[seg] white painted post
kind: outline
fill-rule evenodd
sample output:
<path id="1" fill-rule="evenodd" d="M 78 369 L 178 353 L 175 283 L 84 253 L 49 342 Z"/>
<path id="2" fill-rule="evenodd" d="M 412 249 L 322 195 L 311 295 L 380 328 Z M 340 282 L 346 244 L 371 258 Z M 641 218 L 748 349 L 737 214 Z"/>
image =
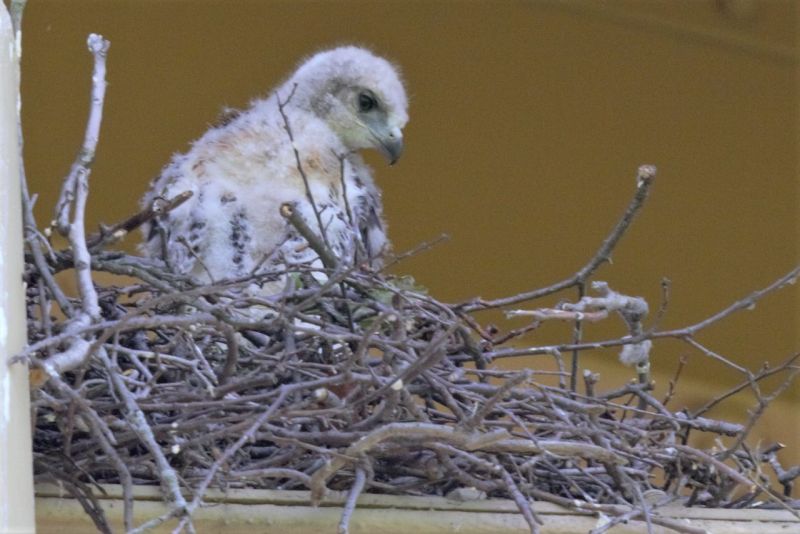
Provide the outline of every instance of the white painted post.
<path id="1" fill-rule="evenodd" d="M 26 341 L 26 324 L 24 291 L 22 279 L 23 257 L 18 126 L 19 98 L 19 53 L 6 4 L 0 2 L 0 533 L 22 533 L 35 532 L 32 455 L 28 376 L 27 366 L 23 364 L 8 365 L 9 358 L 22 349 Z"/>

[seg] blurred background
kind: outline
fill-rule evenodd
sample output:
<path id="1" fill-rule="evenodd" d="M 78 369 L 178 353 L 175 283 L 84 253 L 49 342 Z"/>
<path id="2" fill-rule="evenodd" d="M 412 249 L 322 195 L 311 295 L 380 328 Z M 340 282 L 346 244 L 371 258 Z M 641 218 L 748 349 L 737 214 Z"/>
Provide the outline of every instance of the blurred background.
<path id="1" fill-rule="evenodd" d="M 243 107 L 281 81 L 304 56 L 333 45 L 355 43 L 367 46 L 401 65 L 412 101 L 404 158 L 389 169 L 377 153 L 367 155 L 381 186 L 395 251 L 402 252 L 446 232 L 451 240 L 398 265 L 394 272 L 412 275 L 441 301 L 458 302 L 475 296 L 500 297 L 547 285 L 571 275 L 591 257 L 634 193 L 636 168 L 644 162 L 658 165 L 659 174 L 650 200 L 614 255 L 596 276 L 623 293 L 644 296 L 656 310 L 664 276 L 673 281 L 665 329 L 695 323 L 788 272 L 798 261 L 798 157 L 800 4 L 790 0 L 411 2 L 387 1 L 53 1 L 37 0 L 28 4 L 24 19 L 23 112 L 26 163 L 31 190 L 39 194 L 37 213 L 40 226 L 49 222 L 60 184 L 81 144 L 89 99 L 91 58 L 85 47 L 87 34 L 98 31 L 111 41 L 105 114 L 91 185 L 89 228 L 123 219 L 137 210 L 139 197 L 173 153 L 182 151 L 212 123 L 224 106 Z M 737 363 L 756 370 L 765 362 L 776 364 L 799 349 L 798 287 L 791 287 L 697 335 L 699 340 Z M 695 407 L 743 378 L 679 342 L 661 342 L 651 354 L 658 398 L 662 397 L 682 355 L 689 358 L 671 408 Z M 769 411 L 751 440 L 786 442 L 785 461 L 800 462 L 800 386 L 796 385 Z M 584 354 L 581 364 L 601 374 L 600 387 L 613 388 L 635 376 L 611 350 Z M 751 394 L 738 395 L 708 415 L 743 421 L 755 402 Z M 548 325 L 522 340 L 521 345 L 566 341 L 571 337 L 570 325 Z M 587 339 L 601 339 L 625 332 L 615 317 L 605 324 L 585 326 Z M 506 323 L 498 313 L 480 317 L 504 328 L 524 326 L 524 319 Z M 544 364 L 540 357 L 497 365 L 537 367 Z M 543 307 L 576 296 L 572 290 L 536 304 Z M 122 245 L 133 251 L 138 234 Z"/>

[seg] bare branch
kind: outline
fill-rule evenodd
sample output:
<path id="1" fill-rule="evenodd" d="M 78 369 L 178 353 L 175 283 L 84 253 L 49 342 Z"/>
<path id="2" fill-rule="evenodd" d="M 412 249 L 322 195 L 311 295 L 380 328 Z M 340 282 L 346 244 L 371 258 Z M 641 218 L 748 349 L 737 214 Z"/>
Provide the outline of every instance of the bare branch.
<path id="1" fill-rule="evenodd" d="M 349 534 L 349 527 L 350 519 L 355 508 L 358 498 L 363 491 L 366 480 L 366 473 L 363 468 L 357 467 L 355 470 L 355 476 L 353 484 L 346 500 L 338 528 L 338 534 Z"/>
<path id="2" fill-rule="evenodd" d="M 92 76 L 92 87 L 90 111 L 88 119 L 82 148 L 72 166 L 69 174 L 63 183 L 55 214 L 56 227 L 63 236 L 69 234 L 69 209 L 74 202 L 80 188 L 79 181 L 86 182 L 82 189 L 88 189 L 88 177 L 95 155 L 96 147 L 99 139 L 106 86 L 105 74 L 106 70 L 106 58 L 110 43 L 101 36 L 96 34 L 90 34 L 87 43 L 88 47 L 94 58 L 94 68 Z"/>
<path id="3" fill-rule="evenodd" d="M 589 262 L 570 277 L 547 287 L 523 293 L 510 297 L 488 301 L 478 299 L 461 304 L 459 308 L 466 312 L 502 307 L 518 303 L 524 301 L 537 299 L 577 285 L 586 282 L 589 278 L 601 265 L 609 260 L 614 249 L 621 238 L 625 233 L 647 198 L 650 188 L 655 180 L 656 174 L 656 167 L 652 165 L 641 165 L 638 170 L 636 180 L 636 192 L 622 217 Z"/>

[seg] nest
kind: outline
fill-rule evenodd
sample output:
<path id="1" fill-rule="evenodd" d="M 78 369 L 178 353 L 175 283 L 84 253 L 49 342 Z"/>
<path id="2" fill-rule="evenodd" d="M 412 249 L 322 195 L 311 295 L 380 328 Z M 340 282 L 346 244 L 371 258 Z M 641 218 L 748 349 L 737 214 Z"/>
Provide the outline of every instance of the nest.
<path id="1" fill-rule="evenodd" d="M 80 500 L 101 531 L 111 530 L 96 497 L 102 483 L 123 485 L 125 531 L 142 531 L 171 519 L 192 532 L 192 516 L 210 487 L 309 490 L 317 503 L 332 489 L 348 493 L 339 530 L 345 533 L 359 494 L 366 491 L 388 494 L 513 499 L 533 532 L 539 531 L 536 501 L 549 501 L 577 511 L 603 514 L 609 519 L 593 532 L 602 532 L 620 522 L 638 520 L 686 533 L 702 530 L 659 515 L 658 508 L 671 503 L 739 508 L 770 502 L 788 508 L 798 467 L 785 470 L 776 458 L 779 444 L 758 449 L 746 445 L 750 429 L 774 396 L 788 387 L 797 370 L 794 356 L 776 367 L 751 373 L 694 340 L 699 330 L 749 306 L 764 295 L 795 281 L 798 269 L 696 324 L 668 331 L 646 324 L 648 303 L 595 282 L 593 295 L 553 309 L 536 307 L 508 312 L 532 318 L 529 326 L 507 331 L 481 325 L 474 313 L 535 300 L 569 288 L 586 288 L 643 205 L 656 174 L 653 167 L 640 167 L 634 195 L 618 224 L 584 268 L 552 286 L 493 301 L 477 299 L 454 305 L 438 301 L 409 280 L 332 257 L 288 208 L 285 215 L 326 263 L 297 266 L 207 285 L 173 273 L 164 263 L 106 250 L 110 244 L 145 222 L 176 207 L 185 197 L 163 201 L 119 224 L 86 237 L 83 224 L 89 162 L 98 136 L 87 129 L 87 143 L 64 184 L 53 228 L 39 233 L 28 193 L 24 191 L 27 240 L 26 269 L 29 345 L 21 356 L 32 366 L 36 478 L 58 482 Z M 648 368 L 653 343 L 665 338 L 681 339 L 708 357 L 743 373 L 742 385 L 693 411 L 668 409 L 682 365 L 665 396 L 657 399 Z M 578 356 L 604 347 L 619 347 L 621 359 L 632 367 L 632 381 L 620 388 L 602 390 L 595 374 L 581 370 Z M 133 485 L 160 485 L 170 511 L 139 526 L 133 525 Z M 708 419 L 706 412 L 736 392 L 750 388 L 758 402 L 747 421 L 738 423 Z M 553 320 L 574 322 L 577 335 L 559 345 L 519 345 L 524 336 Z M 611 319 L 621 317 L 629 333 L 621 338 L 587 342 L 581 338 L 581 323 Z M 504 370 L 498 360 L 544 354 L 554 363 L 546 369 Z M 79 294 L 69 297 L 53 275 L 74 270 Z M 98 68 L 103 68 L 107 43 L 95 35 L 89 41 Z M 125 286 L 97 283 L 91 272 L 125 275 Z M 253 288 L 283 279 L 285 290 L 266 296 Z M 56 252 L 48 240 L 53 229 L 68 238 L 68 247 Z M 779 387 L 766 394 L 759 386 L 763 378 L 783 375 Z M 101 76 L 95 76 L 93 114 L 102 106 Z M 697 436 L 718 439 L 713 450 L 695 446 Z"/>
<path id="2" fill-rule="evenodd" d="M 608 240 L 587 267 L 562 284 L 495 302 L 476 300 L 454 306 L 435 300 L 410 280 L 343 263 L 325 269 L 303 264 L 281 273 L 268 272 L 208 286 L 171 273 L 162 262 L 102 250 L 113 235 L 177 205 L 181 199 L 142 213 L 85 241 L 92 269 L 134 277 L 126 287 L 92 285 L 100 315 L 85 322 L 86 294 L 67 299 L 52 274 L 76 266 L 74 249 L 27 255 L 29 345 L 25 355 L 39 373 L 33 402 L 36 415 L 34 443 L 37 478 L 57 480 L 83 502 L 101 530 L 109 530 L 91 486 L 103 483 L 123 484 L 127 508 L 134 506 L 130 491 L 134 484 L 159 485 L 186 527 L 208 487 L 309 490 L 317 503 L 329 489 L 349 492 L 348 516 L 360 491 L 399 494 L 512 498 L 536 532 L 535 499 L 610 515 L 609 525 L 638 517 L 688 533 L 694 528 L 657 515 L 657 507 L 672 503 L 745 508 L 764 496 L 783 503 L 799 470 L 784 470 L 776 460 L 777 446 L 758 451 L 746 447 L 745 438 L 755 419 L 744 425 L 705 418 L 703 414 L 726 395 L 693 412 L 668 410 L 666 399 L 656 399 L 648 372 L 651 343 L 662 337 L 687 337 L 693 327 L 671 332 L 643 328 L 648 304 L 595 283 L 596 295 L 553 309 L 516 310 L 511 314 L 533 316 L 532 325 L 509 333 L 481 327 L 473 313 L 545 295 L 585 281 L 609 253 Z M 572 339 L 561 346 L 518 347 L 511 343 L 548 320 L 589 321 L 607 319 L 612 312 L 623 318 L 630 335 L 594 344 Z M 621 347 L 621 357 L 636 369 L 636 379 L 619 389 L 601 391 L 596 374 L 566 371 L 562 353 L 615 345 Z M 553 356 L 555 371 L 503 371 L 494 360 L 542 353 Z M 691 446 L 690 433 L 728 437 L 731 445 L 715 452 Z M 783 371 L 790 375 L 779 389 L 789 386 L 794 358 L 776 368 L 750 374 L 744 386 L 756 389 L 760 379 Z M 625 215 L 637 211 L 654 176 L 652 169 L 642 168 L 637 193 Z M 277 277 L 286 281 L 284 292 L 264 296 L 252 289 Z M 758 292 L 722 311 L 730 314 L 764 293 Z M 59 321 L 51 309 L 55 301 L 67 316 Z M 794 271 L 772 286 L 779 287 L 797 276 Z M 779 476 L 777 484 L 765 474 L 769 468 Z"/>

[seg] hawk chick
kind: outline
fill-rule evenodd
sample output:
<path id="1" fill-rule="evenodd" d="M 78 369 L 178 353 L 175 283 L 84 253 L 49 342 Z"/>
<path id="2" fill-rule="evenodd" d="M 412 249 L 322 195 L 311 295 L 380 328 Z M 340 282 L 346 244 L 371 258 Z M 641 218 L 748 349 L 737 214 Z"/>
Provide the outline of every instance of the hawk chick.
<path id="1" fill-rule="evenodd" d="M 295 72 L 266 98 L 257 100 L 244 112 L 231 113 L 194 143 L 187 153 L 175 155 L 141 200 L 145 208 L 158 198 L 170 199 L 188 190 L 194 194 L 187 202 L 144 227 L 146 241 L 141 248 L 149 256 L 163 258 L 173 270 L 209 281 L 246 275 L 257 267 L 313 261 L 317 256 L 280 213 L 281 204 L 290 203 L 337 257 L 377 263 L 389 245 L 386 235 L 380 193 L 357 150 L 373 148 L 382 152 L 392 164 L 400 156 L 403 146 L 402 129 L 408 120 L 406 95 L 396 67 L 362 48 L 348 46 L 317 53 L 299 66 Z"/>

